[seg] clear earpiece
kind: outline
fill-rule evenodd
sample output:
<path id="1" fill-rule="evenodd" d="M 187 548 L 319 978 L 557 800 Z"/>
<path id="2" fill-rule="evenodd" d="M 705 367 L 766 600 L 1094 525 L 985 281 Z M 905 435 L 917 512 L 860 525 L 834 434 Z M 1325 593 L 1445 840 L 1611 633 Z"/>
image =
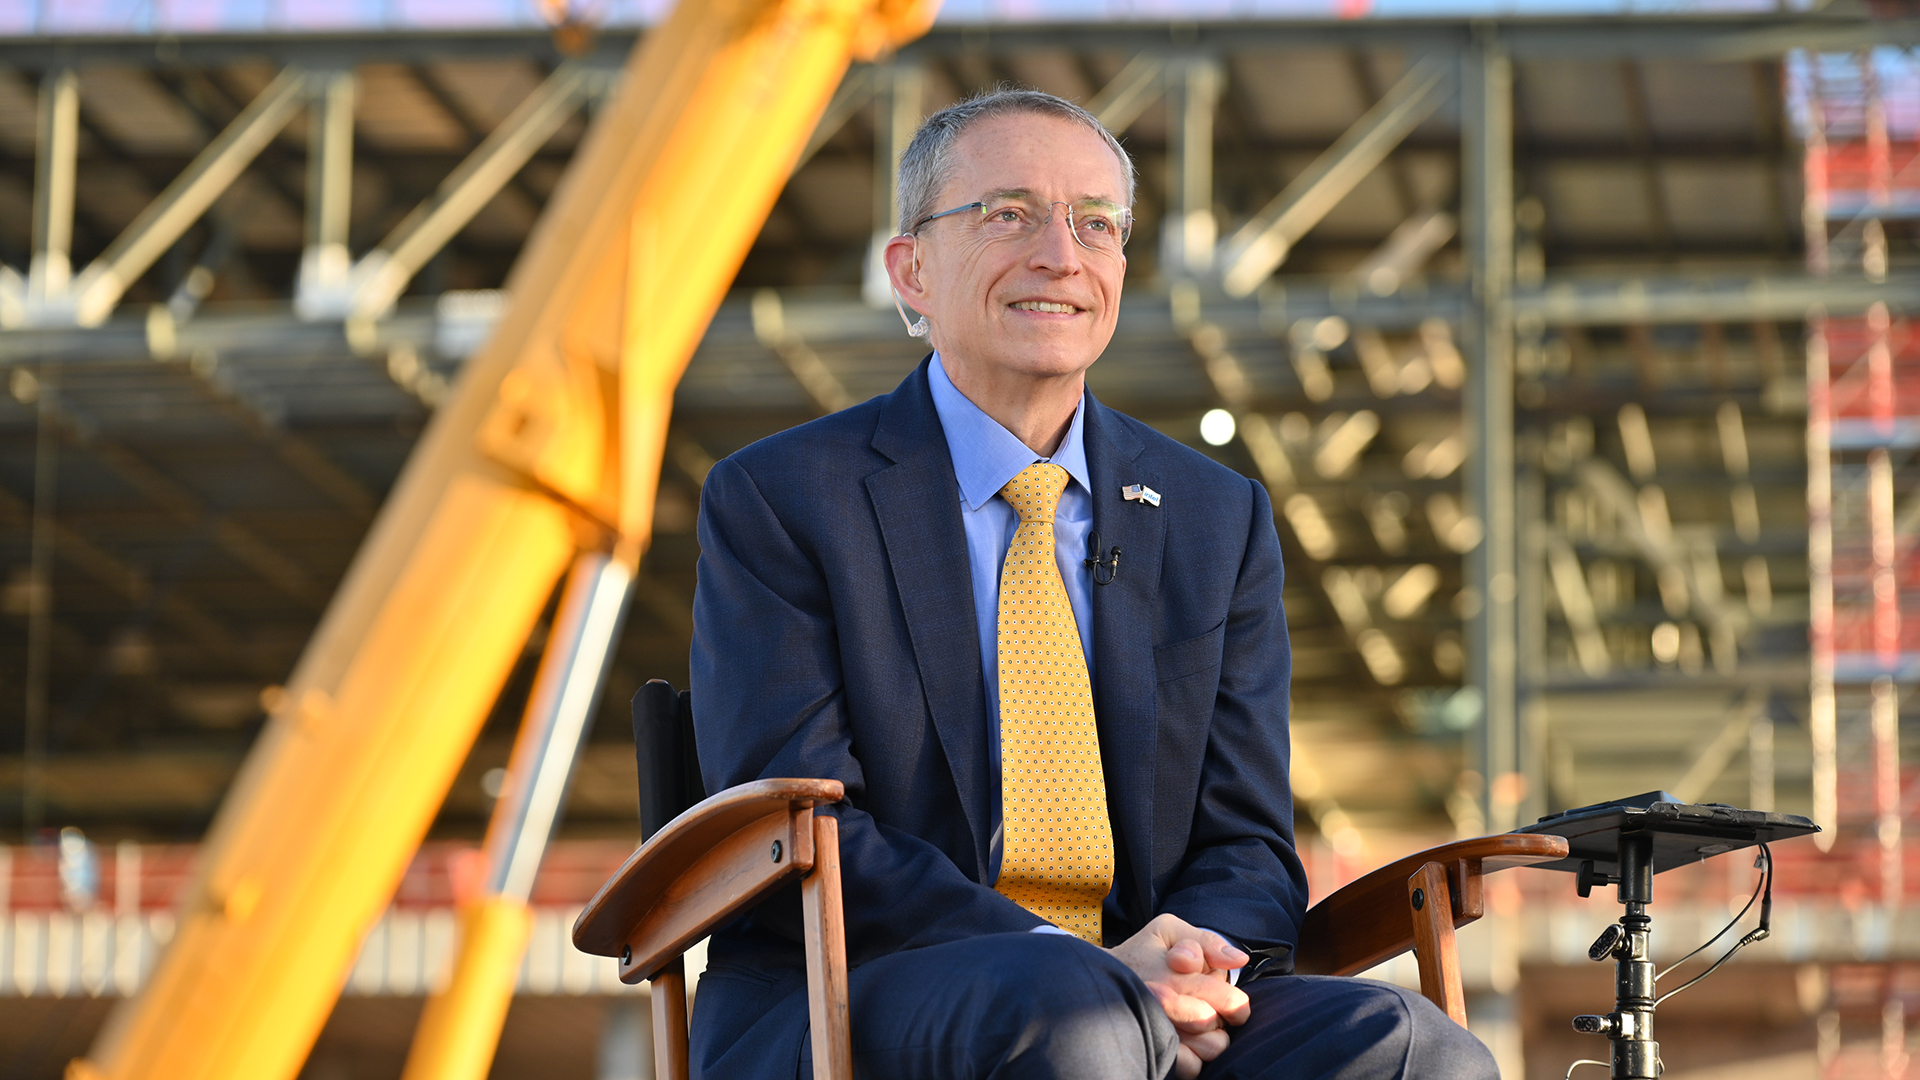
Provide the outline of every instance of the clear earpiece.
<path id="1" fill-rule="evenodd" d="M 919 339 L 926 339 L 930 333 L 930 326 L 927 319 L 923 314 L 916 322 L 909 320 L 897 292 L 893 292 L 893 298 L 896 308 L 910 336 Z"/>
<path id="2" fill-rule="evenodd" d="M 916 321 L 909 320 L 897 291 L 890 289 L 897 312 L 911 337 L 918 339 L 927 339 L 930 334 L 930 326 L 924 314 Z M 918 274 L 917 236 L 908 234 L 914 242 L 914 274 Z"/>

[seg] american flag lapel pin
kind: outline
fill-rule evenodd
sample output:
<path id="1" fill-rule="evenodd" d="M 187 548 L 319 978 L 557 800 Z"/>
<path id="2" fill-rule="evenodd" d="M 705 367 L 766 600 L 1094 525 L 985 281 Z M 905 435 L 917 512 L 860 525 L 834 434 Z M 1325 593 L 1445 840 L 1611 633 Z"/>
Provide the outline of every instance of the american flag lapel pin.
<path id="1" fill-rule="evenodd" d="M 1157 508 L 1161 502 L 1161 494 L 1151 488 L 1137 483 L 1123 486 L 1122 492 L 1124 500 L 1143 502 Z"/>

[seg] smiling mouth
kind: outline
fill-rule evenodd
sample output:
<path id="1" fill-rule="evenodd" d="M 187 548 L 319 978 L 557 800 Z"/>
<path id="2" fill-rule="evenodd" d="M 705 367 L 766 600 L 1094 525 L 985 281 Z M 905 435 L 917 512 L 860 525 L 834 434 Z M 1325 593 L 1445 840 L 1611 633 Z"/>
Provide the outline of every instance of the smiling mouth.
<path id="1" fill-rule="evenodd" d="M 1020 301 L 1009 305 L 1017 310 L 1063 314 L 1073 314 L 1081 310 L 1071 304 L 1041 301 Z"/>

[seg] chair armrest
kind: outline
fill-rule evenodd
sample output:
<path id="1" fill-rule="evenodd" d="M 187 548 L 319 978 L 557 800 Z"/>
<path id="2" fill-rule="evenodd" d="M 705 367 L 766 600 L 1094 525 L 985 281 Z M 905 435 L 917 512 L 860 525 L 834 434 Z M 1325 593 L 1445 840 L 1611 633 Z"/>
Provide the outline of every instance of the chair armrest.
<path id="1" fill-rule="evenodd" d="M 575 923 L 572 940 L 580 951 L 621 958 L 621 980 L 631 983 L 648 978 L 716 927 L 759 901 L 769 892 L 810 869 L 814 862 L 813 806 L 841 801 L 845 793 L 840 781 L 821 779 L 765 779 L 727 789 L 683 812 L 638 849 L 590 901 Z"/>
<path id="2" fill-rule="evenodd" d="M 1507 833 L 1455 842 L 1412 855 L 1375 870 L 1332 893 L 1306 913 L 1294 959 L 1295 971 L 1302 974 L 1353 975 L 1414 947 L 1414 932 L 1407 905 L 1408 879 L 1428 863 L 1440 863 L 1447 871 L 1455 927 L 1471 922 L 1484 914 L 1483 874 L 1505 868 L 1565 859 L 1568 848 L 1565 838 L 1543 834 Z"/>

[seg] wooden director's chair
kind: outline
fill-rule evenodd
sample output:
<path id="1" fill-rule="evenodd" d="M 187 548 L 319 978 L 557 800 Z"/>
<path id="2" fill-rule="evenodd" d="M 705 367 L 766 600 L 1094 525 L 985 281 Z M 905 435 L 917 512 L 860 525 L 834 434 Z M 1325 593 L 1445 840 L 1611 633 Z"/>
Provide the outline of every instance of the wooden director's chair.
<path id="1" fill-rule="evenodd" d="M 684 951 L 795 877 L 801 881 L 815 1080 L 851 1080 L 853 1073 L 836 819 L 812 811 L 843 798 L 841 783 L 823 779 L 767 779 L 741 785 L 703 799 L 687 695 L 656 679 L 635 695 L 633 716 L 641 783 L 643 844 L 589 903 L 574 926 L 573 943 L 584 952 L 619 958 L 622 981 L 651 980 L 655 1075 L 662 1080 L 685 1080 L 688 1074 Z M 1483 876 L 1494 870 L 1564 859 L 1568 841 L 1555 835 L 1509 833 L 1450 843 L 1398 860 L 1343 887 L 1307 911 L 1293 961 L 1297 973 L 1354 975 L 1409 950 L 1416 952 L 1422 993 L 1460 1024 L 1466 1022 L 1454 930 L 1484 914 Z"/>

